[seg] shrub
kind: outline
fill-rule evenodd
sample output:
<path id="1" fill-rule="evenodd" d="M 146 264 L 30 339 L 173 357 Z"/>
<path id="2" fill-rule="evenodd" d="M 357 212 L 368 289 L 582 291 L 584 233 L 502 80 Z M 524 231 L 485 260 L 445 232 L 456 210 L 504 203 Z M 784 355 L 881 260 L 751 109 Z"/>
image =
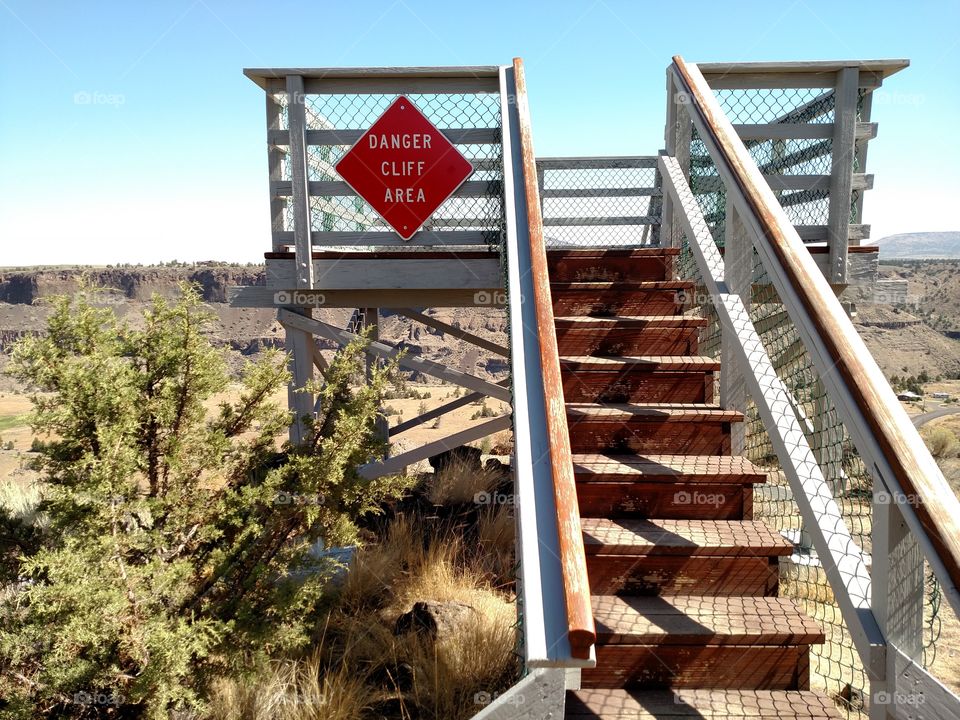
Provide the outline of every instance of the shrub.
<path id="1" fill-rule="evenodd" d="M 928 429 L 926 427 L 923 435 L 926 443 L 932 455 L 938 459 L 943 459 L 956 456 L 960 446 L 960 442 L 955 434 L 948 428 L 941 426 L 934 426 Z"/>
<path id="2" fill-rule="evenodd" d="M 354 469 L 384 449 L 373 431 L 381 399 L 394 366 L 375 369 L 369 382 L 354 390 L 352 381 L 362 376 L 363 339 L 344 348 L 327 369 L 316 421 L 307 423 L 307 439 L 303 446 L 276 448 L 290 415 L 268 398 L 288 381 L 284 356 L 271 352 L 244 368 L 239 397 L 208 413 L 209 400 L 227 388 L 225 357 L 207 340 L 210 319 L 194 289 L 184 286 L 176 305 L 155 298 L 138 329 L 117 320 L 110 309 L 95 308 L 82 299 L 57 301 L 46 336 L 24 339 L 13 348 L 12 374 L 37 389 L 33 425 L 51 440 L 38 448 L 45 493 L 40 508 L 50 526 L 11 571 L 29 579 L 0 609 L 0 692 L 13 716 L 69 715 L 77 711 L 69 702 L 79 693 L 100 693 L 118 699 L 121 714 L 166 719 L 171 710 L 201 708 L 211 680 L 270 652 L 299 650 L 308 644 L 328 576 L 337 568 L 308 552 L 319 539 L 328 547 L 355 543 L 358 531 L 354 521 L 403 489 L 406 480 L 360 478 Z M 281 503 L 283 496 L 309 498 L 307 503 Z"/>

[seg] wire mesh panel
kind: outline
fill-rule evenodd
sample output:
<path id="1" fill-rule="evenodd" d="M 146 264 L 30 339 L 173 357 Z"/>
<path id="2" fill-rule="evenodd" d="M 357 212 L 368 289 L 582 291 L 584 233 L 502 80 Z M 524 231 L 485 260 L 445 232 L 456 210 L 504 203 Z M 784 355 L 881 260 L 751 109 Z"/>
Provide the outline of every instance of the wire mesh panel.
<path id="1" fill-rule="evenodd" d="M 872 554 L 874 480 L 854 446 L 798 331 L 754 249 L 750 298 L 745 298 L 753 324 L 778 376 L 791 395 L 794 412 L 858 551 L 869 561 Z M 869 702 L 869 680 L 826 576 L 826 572 L 812 545 L 810 529 L 805 527 L 794 494 L 755 405 L 749 401 L 746 416 L 746 457 L 769 473 L 767 482 L 754 488 L 754 516 L 769 523 L 794 544 L 793 556 L 781 561 L 779 595 L 794 598 L 825 629 L 826 643 L 811 648 L 811 687 L 828 693 L 850 717 L 866 715 Z M 678 147 L 678 157 L 689 151 L 690 182 L 715 242 L 722 248 L 725 240 L 727 197 L 716 167 L 694 128 L 683 147 Z M 940 592 L 932 573 L 926 567 L 926 597 L 924 621 L 924 666 L 933 662 L 940 630 Z M 719 327 L 708 296 L 696 294 L 690 311 L 710 320 L 701 333 L 701 353 L 717 357 L 720 346 Z M 662 237 L 663 243 L 681 247 L 677 268 L 680 278 L 694 281 L 700 287 L 700 274 L 684 233 L 672 222 L 670 238 Z M 803 101 L 804 119 L 827 122 L 832 108 L 829 96 L 794 94 Z M 758 122 L 777 115 L 783 107 L 749 106 L 754 115 L 742 115 L 733 121 Z M 775 93 L 759 95 L 730 91 L 725 96 L 725 108 L 734 112 L 743 107 L 746 97 L 781 97 Z M 773 169 L 769 153 L 772 143 L 747 145 L 758 164 L 768 163 L 765 173 Z M 811 170 L 828 172 L 829 155 L 813 153 L 804 161 Z M 801 220 L 801 224 L 826 222 L 825 216 Z M 805 205 L 799 203 L 786 208 L 795 210 Z"/>
<path id="2" fill-rule="evenodd" d="M 309 201 L 313 245 L 330 249 L 361 249 L 377 247 L 392 251 L 455 246 L 499 246 L 503 224 L 501 118 L 500 96 L 493 92 L 403 93 L 456 147 L 474 165 L 474 170 L 464 183 L 437 209 L 418 234 L 407 242 L 391 231 L 369 204 L 341 181 L 335 167 L 364 131 L 371 126 L 401 93 L 394 93 L 307 93 L 303 98 L 307 128 L 307 181 L 312 184 Z M 287 192 L 279 197 L 285 204 L 282 232 L 288 235 L 293 231 L 292 199 Z M 286 184 L 292 181 L 289 145 L 278 145 L 282 155 L 281 178 Z M 281 106 L 280 130 L 288 130 L 288 94 L 278 91 L 273 98 Z"/>
<path id="3" fill-rule="evenodd" d="M 656 157 L 594 158 L 540 158 L 537 164 L 547 247 L 636 247 L 653 244 L 653 227 L 658 224 L 660 191 L 656 181 Z"/>

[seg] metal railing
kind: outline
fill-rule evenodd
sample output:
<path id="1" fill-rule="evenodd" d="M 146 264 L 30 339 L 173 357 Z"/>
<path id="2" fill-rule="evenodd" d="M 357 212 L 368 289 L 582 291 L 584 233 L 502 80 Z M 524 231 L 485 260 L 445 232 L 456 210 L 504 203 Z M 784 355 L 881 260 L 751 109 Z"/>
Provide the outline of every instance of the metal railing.
<path id="1" fill-rule="evenodd" d="M 922 666 L 922 630 L 924 622 L 924 560 L 929 564 L 952 608 L 960 606 L 960 504 L 820 271 L 745 142 L 729 120 L 700 69 L 677 57 L 668 72 L 668 129 L 690 127 L 709 156 L 724 197 L 723 255 L 714 235 L 716 217 L 711 219 L 690 183 L 688 162 L 674 136 L 659 164 L 664 184 L 665 225 L 675 224 L 668 238 L 685 249 L 719 330 L 722 357 L 721 402 L 748 412 L 750 403 L 762 421 L 771 453 L 777 458 L 786 489 L 802 518 L 802 531 L 808 533 L 870 689 L 860 696 L 861 707 L 873 718 L 913 716 L 919 699 L 928 718 L 960 714 L 960 700 Z M 872 479 L 872 525 L 867 549 L 847 525 L 850 487 L 845 486 L 845 463 L 855 453 Z M 823 452 L 828 446 L 811 442 L 811 430 L 835 412 L 846 434 L 840 457 Z M 809 359 L 829 404 L 810 405 L 800 385 L 788 383 L 791 370 Z M 763 339 L 777 325 L 795 328 L 796 341 L 776 347 Z M 833 690 L 853 711 L 855 686 Z"/>

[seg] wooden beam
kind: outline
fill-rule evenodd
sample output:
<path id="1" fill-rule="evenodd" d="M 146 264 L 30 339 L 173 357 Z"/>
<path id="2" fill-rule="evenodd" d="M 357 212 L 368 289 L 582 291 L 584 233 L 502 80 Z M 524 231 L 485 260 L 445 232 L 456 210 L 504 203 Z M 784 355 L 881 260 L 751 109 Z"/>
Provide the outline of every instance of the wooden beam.
<path id="1" fill-rule="evenodd" d="M 559 226 L 567 227 L 598 226 L 654 225 L 659 223 L 659 219 L 651 216 L 599 216 L 597 217 L 551 217 L 543 218 L 542 222 L 544 226 L 552 227 Z"/>
<path id="2" fill-rule="evenodd" d="M 409 259 L 312 259 L 314 290 L 339 290 L 388 289 L 404 290 L 427 289 L 433 290 L 452 289 L 472 289 L 478 292 L 498 285 L 502 280 L 499 260 L 495 258 L 469 259 L 451 258 L 417 259 L 415 253 L 409 253 Z M 295 263 L 289 260 L 265 259 L 267 287 L 288 288 L 295 287 Z"/>
<path id="3" fill-rule="evenodd" d="M 383 461 L 363 465 L 358 468 L 359 475 L 366 478 L 372 479 L 400 472 L 406 467 L 446 451 L 477 440 L 503 430 L 509 429 L 511 425 L 511 415 L 503 415 L 454 434 L 400 454 Z"/>
<path id="4" fill-rule="evenodd" d="M 462 184 L 452 193 L 451 197 L 464 198 L 472 198 L 492 196 L 498 196 L 501 192 L 498 181 L 467 181 Z M 310 195 L 314 197 L 324 196 L 337 197 L 357 197 L 357 193 L 344 181 L 309 181 L 308 186 Z M 284 180 L 270 181 L 269 191 L 272 198 L 292 196 L 293 192 L 292 182 Z M 370 215 L 368 221 L 376 221 L 379 225 L 380 219 Z"/>
<path id="5" fill-rule="evenodd" d="M 396 311 L 402 315 L 457 338 L 487 350 L 502 357 L 510 358 L 509 350 L 497 344 L 449 324 L 409 308 L 402 308 Z"/>
<path id="6" fill-rule="evenodd" d="M 392 309 L 412 306 L 429 307 L 504 307 L 506 296 L 501 287 L 492 287 L 482 290 L 464 289 L 413 290 L 407 289 L 389 290 L 363 289 L 298 291 L 292 289 L 270 288 L 259 286 L 228 288 L 229 303 L 235 307 L 264 307 L 271 308 L 291 306 L 337 308 L 354 308 L 366 304 Z"/>
<path id="7" fill-rule="evenodd" d="M 831 186 L 834 175 L 818 174 L 800 174 L 794 175 L 772 174 L 763 174 L 762 178 L 774 192 L 783 191 L 829 191 Z M 718 176 L 694 178 L 693 189 L 695 193 L 719 192 L 723 187 L 723 181 Z M 857 173 L 852 175 L 851 186 L 855 190 L 873 189 L 874 176 L 870 174 Z"/>
<path id="8" fill-rule="evenodd" d="M 835 131 L 832 146 L 831 178 L 829 195 L 828 242 L 830 249 L 830 271 L 827 278 L 834 283 L 844 283 L 846 279 L 846 264 L 849 241 L 848 233 L 851 211 L 854 165 L 855 133 L 858 93 L 858 69 L 854 67 L 845 67 L 837 73 L 835 116 Z"/>
<path id="9" fill-rule="evenodd" d="M 407 354 L 400 357 L 398 363 L 402 366 L 484 394 L 509 403 L 512 395 L 508 389 L 477 377 L 416 356 Z M 278 318 L 283 324 L 316 334 L 343 345 L 357 338 L 357 334 L 342 330 L 326 323 L 300 315 L 283 308 L 278 311 Z M 401 349 L 376 341 L 367 344 L 366 353 L 391 360 L 401 354 Z"/>
<path id="10" fill-rule="evenodd" d="M 536 168 L 548 171 L 561 170 L 604 169 L 655 168 L 657 160 L 656 156 L 579 156 L 575 157 L 541 157 L 536 159 Z"/>
<path id="11" fill-rule="evenodd" d="M 289 366 L 291 377 L 288 387 L 288 406 L 294 414 L 289 429 L 289 441 L 295 445 L 302 444 L 307 438 L 303 419 L 313 413 L 313 397 L 304 389 L 313 377 L 313 339 L 309 332 L 301 327 L 285 324 L 285 350 L 289 355 Z M 290 311 L 290 315 L 308 319 L 304 316 Z M 310 313 L 310 310 L 300 310 L 299 313 Z M 278 318 L 283 322 L 278 313 Z"/>
<path id="12" fill-rule="evenodd" d="M 455 399 L 451 401 L 409 420 L 390 428 L 388 433 L 391 437 L 436 418 L 476 401 L 482 400 L 485 396 L 483 393 L 473 392 Z M 508 379 L 497 383 L 497 384 L 505 387 L 509 386 L 510 380 Z"/>
<path id="13" fill-rule="evenodd" d="M 733 126 L 739 136 L 745 141 L 781 139 L 828 139 L 834 137 L 834 123 L 786 123 L 774 122 L 761 124 L 734 124 Z M 856 136 L 858 140 L 868 140 L 877 137 L 878 128 L 877 123 L 859 122 L 856 125 Z"/>
<path id="14" fill-rule="evenodd" d="M 307 144 L 311 146 L 353 146 L 368 130 L 358 129 L 331 129 L 308 129 L 305 136 Z M 498 144 L 500 140 L 500 128 L 444 128 L 439 130 L 451 143 L 476 145 L 483 144 Z M 281 146 L 288 144 L 291 140 L 285 130 L 277 130 L 268 133 L 268 142 Z"/>
<path id="15" fill-rule="evenodd" d="M 293 190 L 293 205 L 294 241 L 296 248 L 295 274 L 296 288 L 313 288 L 313 268 L 310 258 L 312 245 L 311 236 L 311 213 L 308 188 L 307 155 L 305 135 L 306 123 L 304 106 L 305 98 L 303 78 L 297 75 L 289 75 L 286 80 L 290 149 L 290 159 Z M 277 233 L 274 233 L 273 243 L 277 243 Z"/>
<path id="16" fill-rule="evenodd" d="M 410 240 L 405 242 L 394 232 L 370 230 L 372 231 L 346 231 L 312 232 L 313 247 L 370 246 L 412 247 L 457 246 L 487 246 L 496 244 L 495 237 L 499 231 L 455 230 L 442 231 L 432 230 L 420 230 Z M 294 234 L 290 232 L 274 233 L 274 242 L 281 245 L 295 242 Z"/>

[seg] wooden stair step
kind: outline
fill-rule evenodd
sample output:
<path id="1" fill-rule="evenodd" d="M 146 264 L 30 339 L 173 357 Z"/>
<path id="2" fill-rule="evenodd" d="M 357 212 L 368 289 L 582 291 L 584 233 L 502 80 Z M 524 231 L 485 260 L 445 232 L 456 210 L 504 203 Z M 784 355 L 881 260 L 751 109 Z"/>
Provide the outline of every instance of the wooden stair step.
<path id="1" fill-rule="evenodd" d="M 803 690 L 809 687 L 809 646 L 824 642 L 824 632 L 792 600 L 776 597 L 710 596 L 681 595 L 648 597 L 598 595 L 592 598 L 594 616 L 597 627 L 596 668 L 582 670 L 582 687 L 617 688 L 722 688 Z"/>
<path id="2" fill-rule="evenodd" d="M 677 403 L 566 403 L 567 415 L 574 419 L 580 419 L 606 423 L 636 422 L 669 423 L 686 423 L 702 421 L 721 422 L 743 422 L 744 416 L 739 411 L 723 408 L 718 405 Z"/>
<path id="3" fill-rule="evenodd" d="M 766 482 L 767 474 L 743 456 L 704 455 L 706 456 L 653 454 L 647 455 L 613 455 L 584 453 L 573 455 L 574 472 L 578 482 L 619 482 L 624 483 L 641 482 L 745 484 L 758 484 Z"/>
<path id="4" fill-rule="evenodd" d="M 555 320 L 560 355 L 604 355 L 617 356 L 640 355 L 696 355 L 700 329 L 708 324 L 706 319 L 691 316 L 675 315 L 641 315 L 635 316 L 597 317 L 579 316 L 558 316 Z"/>
<path id="5" fill-rule="evenodd" d="M 684 594 L 776 596 L 779 584 L 779 557 L 791 554 L 794 546 L 763 522 L 737 521 L 659 519 L 651 520 L 595 518 L 583 517 L 582 522 L 590 588 L 593 594 L 660 595 Z"/>
<path id="6" fill-rule="evenodd" d="M 774 646 L 819 644 L 825 641 L 824 632 L 814 620 L 805 614 L 799 605 L 789 598 L 736 596 L 732 597 L 679 595 L 655 597 L 640 597 L 597 595 L 591 598 L 597 630 L 597 648 L 609 645 L 769 645 Z"/>
<path id="7" fill-rule="evenodd" d="M 571 448 L 574 453 L 594 452 L 687 454 L 694 455 L 728 454 L 730 449 L 730 423 L 743 421 L 742 413 L 705 404 L 661 403 L 566 403 Z"/>
<path id="8" fill-rule="evenodd" d="M 561 369 L 580 372 L 639 371 L 683 371 L 697 373 L 717 371 L 721 368 L 719 359 L 703 356 L 685 356 L 654 355 L 650 356 L 560 356 Z"/>
<path id="9" fill-rule="evenodd" d="M 763 521 L 736 521 L 657 519 L 650 520 L 583 518 L 582 523 L 586 555 L 681 555 L 685 557 L 704 556 L 736 557 L 740 556 L 759 557 L 791 555 L 793 545 Z"/>
<path id="10" fill-rule="evenodd" d="M 614 357 L 600 356 L 569 356 L 560 358 L 561 372 L 565 401 L 576 403 L 651 403 L 660 402 L 709 403 L 714 399 L 715 372 L 719 369 L 719 361 L 708 357 L 659 355 Z"/>
<path id="11" fill-rule="evenodd" d="M 554 313 L 560 315 L 611 316 L 632 314 L 659 315 L 673 315 L 682 314 L 688 297 L 694 288 L 694 282 L 671 280 L 656 281 L 580 282 L 550 282 Z"/>
<path id="12" fill-rule="evenodd" d="M 657 280 L 669 278 L 673 271 L 674 258 L 680 250 L 673 248 L 608 249 L 598 248 L 597 249 L 559 250 L 547 250 L 548 273 L 551 279 L 558 281 L 625 280 Z"/>
<path id="13" fill-rule="evenodd" d="M 565 718 L 569 720 L 624 720 L 687 719 L 722 720 L 728 718 L 762 720 L 840 720 L 847 715 L 840 711 L 834 702 L 824 695 L 809 691 L 719 689 L 681 689 L 669 691 L 660 691 L 612 689 L 583 689 L 567 692 Z"/>

